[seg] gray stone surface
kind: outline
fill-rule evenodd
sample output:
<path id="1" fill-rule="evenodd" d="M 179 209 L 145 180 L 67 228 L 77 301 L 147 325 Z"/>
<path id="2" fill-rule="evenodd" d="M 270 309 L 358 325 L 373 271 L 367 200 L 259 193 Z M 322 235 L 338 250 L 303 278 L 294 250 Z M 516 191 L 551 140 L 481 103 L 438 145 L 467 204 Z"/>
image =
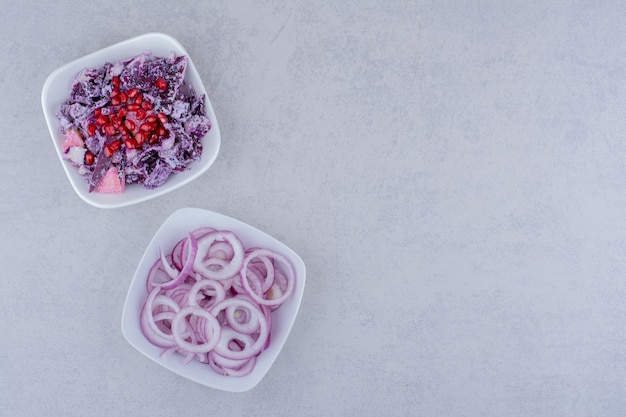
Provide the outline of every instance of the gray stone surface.
<path id="1" fill-rule="evenodd" d="M 0 14 L 0 142 L 0 218 L 2 277 L 0 308 L 0 414 L 8 416 L 166 415 L 301 416 L 623 416 L 626 408 L 626 259 L 626 116 L 625 83 L 626 79 L 625 6 L 615 2 L 584 3 L 434 2 L 205 2 L 127 1 L 110 3 L 63 0 L 46 4 L 32 1 L 5 3 Z M 235 394 L 209 389 L 174 375 L 138 354 L 121 336 L 120 319 L 126 291 L 146 244 L 169 214 L 180 207 L 200 207 L 238 218 L 280 239 L 301 255 L 308 268 L 307 286 L 299 316 L 280 356 L 263 381 L 250 392 Z M 158 30 L 178 38 L 194 60 L 213 102 L 222 132 L 223 145 L 215 165 L 196 182 L 156 200 L 117 210 L 101 210 L 85 204 L 73 192 L 51 144 L 40 105 L 41 88 L 48 74 L 66 62 L 127 38 Z"/>

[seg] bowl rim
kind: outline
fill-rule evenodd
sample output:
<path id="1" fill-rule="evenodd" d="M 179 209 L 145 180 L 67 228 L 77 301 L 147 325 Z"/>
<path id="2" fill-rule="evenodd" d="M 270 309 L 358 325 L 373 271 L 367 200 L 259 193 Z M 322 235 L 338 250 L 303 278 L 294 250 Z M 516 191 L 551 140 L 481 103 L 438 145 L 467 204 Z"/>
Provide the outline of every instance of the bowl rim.
<path id="1" fill-rule="evenodd" d="M 148 32 L 110 45 L 82 56 L 58 67 L 48 75 L 43 85 L 41 93 L 41 103 L 46 124 L 56 152 L 67 178 L 75 192 L 83 201 L 93 206 L 104 209 L 121 208 L 147 201 L 158 197 L 185 186 L 200 177 L 213 165 L 219 154 L 221 146 L 221 134 L 219 125 L 213 105 L 198 71 L 190 55 L 181 43 L 172 36 L 162 32 Z M 168 178 L 168 182 L 152 190 L 141 189 L 129 197 L 128 189 L 119 194 L 107 194 L 103 195 L 86 192 L 87 186 L 74 167 L 68 161 L 64 160 L 59 141 L 60 125 L 56 116 L 56 111 L 51 111 L 51 90 L 58 82 L 64 82 L 70 70 L 72 79 L 80 69 L 130 57 L 128 53 L 116 58 L 103 58 L 108 55 L 118 55 L 117 51 L 128 49 L 134 49 L 133 55 L 150 51 L 151 47 L 146 45 L 159 45 L 162 49 L 164 44 L 175 54 L 187 56 L 188 62 L 185 78 L 188 82 L 192 83 L 197 94 L 204 94 L 206 111 L 211 123 L 211 130 L 202 138 L 203 144 L 203 152 L 200 161 L 193 161 L 194 165 L 188 170 L 174 174 L 176 179 Z M 97 60 L 100 64 L 89 64 Z"/>
<path id="2" fill-rule="evenodd" d="M 202 385 L 219 390 L 233 392 L 245 392 L 255 387 L 265 376 L 273 366 L 290 334 L 301 305 L 306 285 L 306 267 L 301 257 L 292 249 L 284 243 L 249 224 L 225 215 L 204 209 L 189 207 L 176 210 L 168 216 L 155 233 L 147 246 L 136 268 L 125 298 L 121 321 L 122 334 L 128 343 L 144 356 L 172 372 Z M 273 316 L 273 323 L 280 323 L 281 328 L 277 331 L 275 326 L 272 330 L 272 342 L 267 350 L 259 357 L 254 370 L 245 377 L 228 377 L 219 375 L 210 369 L 206 369 L 205 379 L 198 377 L 196 369 L 207 365 L 191 362 L 197 368 L 192 370 L 187 366 L 181 366 L 182 356 L 173 359 L 160 357 L 161 349 L 150 344 L 140 330 L 139 317 L 142 302 L 147 295 L 145 284 L 145 272 L 156 259 L 158 251 L 157 245 L 162 244 L 164 239 L 168 239 L 168 245 L 173 245 L 177 239 L 184 237 L 185 232 L 201 225 L 231 229 L 235 229 L 246 247 L 246 241 L 266 240 L 266 244 L 278 249 L 293 265 L 296 275 L 296 287 L 291 299 L 286 302 L 290 313 L 282 316 Z M 168 234 L 177 236 L 167 238 Z M 280 314 L 280 308 L 275 312 Z M 184 222 L 187 226 L 180 225 Z"/>

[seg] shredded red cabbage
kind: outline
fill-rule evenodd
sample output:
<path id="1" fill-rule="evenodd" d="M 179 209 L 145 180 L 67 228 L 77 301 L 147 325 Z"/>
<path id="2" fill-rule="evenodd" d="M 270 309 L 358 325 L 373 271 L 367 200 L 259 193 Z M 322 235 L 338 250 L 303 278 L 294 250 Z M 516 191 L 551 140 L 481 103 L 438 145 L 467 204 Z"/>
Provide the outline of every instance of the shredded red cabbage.
<path id="1" fill-rule="evenodd" d="M 148 105 L 148 114 L 156 115 L 161 113 L 167 116 L 167 122 L 163 124 L 166 134 L 154 143 L 144 142 L 135 147 L 120 146 L 112 157 L 112 165 L 118 169 L 121 180 L 128 184 L 142 184 L 145 188 L 152 189 L 161 186 L 172 173 L 189 169 L 192 162 L 200 160 L 202 151 L 201 139 L 211 129 L 211 123 L 206 114 L 204 95 L 197 96 L 192 86 L 183 81 L 189 58 L 172 53 L 169 57 L 154 56 L 149 52 L 115 63 L 106 63 L 101 67 L 84 69 L 77 74 L 72 84 L 69 96 L 61 105 L 57 115 L 64 135 L 70 130 L 78 130 L 84 140 L 82 146 L 96 156 L 104 149 L 108 134 L 100 129 L 93 131 L 97 111 L 106 116 L 114 115 L 122 108 L 127 109 L 126 103 L 116 103 L 111 99 L 114 89 L 127 92 L 137 88 Z M 71 160 L 72 164 L 77 166 L 86 181 L 90 180 L 94 171 L 94 164 Z M 118 79 L 119 86 L 114 86 L 113 77 Z M 133 117 L 133 113 L 129 111 L 129 118 Z"/>

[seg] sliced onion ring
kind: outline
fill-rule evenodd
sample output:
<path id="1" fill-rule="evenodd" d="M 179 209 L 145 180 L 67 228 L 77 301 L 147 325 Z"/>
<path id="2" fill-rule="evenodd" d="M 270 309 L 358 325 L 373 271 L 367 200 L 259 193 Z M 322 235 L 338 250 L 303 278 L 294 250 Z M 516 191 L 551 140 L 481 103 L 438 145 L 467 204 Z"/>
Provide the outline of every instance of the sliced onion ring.
<path id="1" fill-rule="evenodd" d="M 258 357 L 271 343 L 272 313 L 293 293 L 295 286 L 295 272 L 289 261 L 282 255 L 268 249 L 255 247 L 247 249 L 233 232 L 203 227 L 188 232 L 187 237 L 178 241 L 169 253 L 159 250 L 159 256 L 150 269 L 146 284 L 148 295 L 140 314 L 140 327 L 147 340 L 163 349 L 160 355 L 164 358 L 173 353 L 182 355 L 184 365 L 193 360 L 207 364 L 216 372 L 225 376 L 238 377 L 248 375 L 254 368 Z"/>
<path id="2" fill-rule="evenodd" d="M 172 322 L 172 334 L 175 341 L 178 346 L 188 352 L 193 353 L 206 353 L 210 351 L 217 345 L 221 338 L 221 328 L 215 317 L 207 311 L 198 307 L 186 307 L 177 312 Z M 184 319 L 191 314 L 206 319 L 207 335 L 212 336 L 203 343 L 197 344 L 187 342 L 184 338 L 187 329 L 186 327 L 187 323 Z"/>
<path id="3" fill-rule="evenodd" d="M 155 288 L 149 295 L 141 311 L 140 322 L 141 328 L 144 334 L 149 341 L 157 346 L 166 348 L 169 347 L 176 346 L 176 343 L 172 334 L 164 333 L 162 329 L 157 326 L 154 316 L 154 311 L 156 306 L 158 312 L 162 311 L 159 306 L 164 305 L 169 309 L 175 313 L 181 309 L 176 302 L 164 296 L 159 296 L 159 289 Z"/>
<path id="4" fill-rule="evenodd" d="M 245 256 L 240 274 L 240 282 L 242 287 L 252 299 L 258 303 L 258 304 L 271 306 L 280 305 L 290 297 L 294 290 L 295 284 L 295 273 L 292 265 L 284 256 L 276 252 L 266 249 L 256 249 Z M 251 287 L 248 281 L 246 272 L 249 263 L 257 257 L 267 257 L 277 260 L 285 269 L 285 276 L 287 280 L 287 286 L 280 297 L 274 298 L 265 298 L 258 295 Z"/>
<path id="5" fill-rule="evenodd" d="M 234 233 L 227 231 L 214 231 L 201 236 L 197 241 L 197 251 L 201 254 L 208 254 L 211 246 L 215 242 L 227 241 L 233 249 L 233 257 L 226 264 L 222 258 L 213 258 L 205 259 L 201 256 L 197 256 L 193 265 L 193 270 L 205 277 L 218 280 L 226 280 L 238 274 L 241 268 L 244 257 L 244 248 L 242 243 Z M 219 265 L 221 268 L 213 270 L 209 267 L 212 265 Z"/>
<path id="6" fill-rule="evenodd" d="M 220 311 L 232 306 L 239 306 L 248 309 L 250 312 L 259 323 L 259 333 L 257 339 L 253 340 L 251 336 L 247 334 L 237 332 L 228 325 L 222 327 L 222 336 L 214 349 L 216 353 L 226 358 L 233 359 L 245 359 L 256 355 L 264 349 L 267 338 L 269 334 L 269 329 L 267 321 L 262 310 L 252 302 L 242 297 L 234 296 L 215 305 L 211 310 L 211 314 L 216 316 Z M 245 345 L 242 350 L 238 351 L 230 349 L 229 342 L 234 339 L 243 341 Z"/>
<path id="7" fill-rule="evenodd" d="M 181 271 L 178 271 L 171 266 L 164 257 L 162 252 L 160 250 L 161 257 L 161 261 L 167 274 L 173 279 L 168 282 L 157 284 L 157 285 L 166 290 L 174 288 L 183 282 L 191 272 L 195 261 L 198 250 L 198 244 L 195 237 L 192 233 L 188 233 L 188 246 L 190 249 Z"/>

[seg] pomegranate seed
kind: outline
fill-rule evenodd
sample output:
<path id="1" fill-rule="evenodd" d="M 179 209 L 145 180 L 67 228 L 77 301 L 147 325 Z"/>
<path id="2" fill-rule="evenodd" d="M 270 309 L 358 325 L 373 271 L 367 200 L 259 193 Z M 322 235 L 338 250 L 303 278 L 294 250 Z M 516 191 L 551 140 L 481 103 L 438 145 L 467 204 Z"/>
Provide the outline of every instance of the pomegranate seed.
<path id="1" fill-rule="evenodd" d="M 116 88 L 114 88 L 111 93 L 110 96 L 111 98 L 116 96 L 120 94 L 119 90 Z"/>
<path id="2" fill-rule="evenodd" d="M 155 83 L 157 88 L 160 90 L 166 90 L 167 88 L 167 84 L 166 80 L 162 78 L 158 78 Z"/>
<path id="3" fill-rule="evenodd" d="M 103 126 L 108 123 L 108 120 L 106 116 L 102 115 L 101 115 L 99 116 L 98 116 L 95 122 L 97 126 Z"/>
<path id="4" fill-rule="evenodd" d="M 146 122 L 151 123 L 156 123 L 157 117 L 158 116 L 153 115 L 149 115 L 151 116 L 146 117 Z"/>
<path id="5" fill-rule="evenodd" d="M 135 98 L 135 103 L 137 104 L 141 104 L 143 101 L 143 96 L 141 94 L 137 94 Z"/>
<path id="6" fill-rule="evenodd" d="M 110 145 L 106 145 L 103 150 L 105 156 L 110 158 L 113 154 L 115 152 L 111 149 Z"/>
<path id="7" fill-rule="evenodd" d="M 127 120 L 129 119 L 125 120 L 124 125 L 128 130 L 133 131 L 136 129 L 136 124 L 131 120 Z"/>
<path id="8" fill-rule="evenodd" d="M 94 111 L 94 116 L 99 117 L 101 114 L 101 108 L 96 108 Z"/>
<path id="9" fill-rule="evenodd" d="M 123 92 L 121 94 L 120 92 L 119 98 L 122 103 L 123 103 L 127 102 L 128 98 L 127 94 Z"/>
<path id="10" fill-rule="evenodd" d="M 138 88 L 134 88 L 128 91 L 128 96 L 129 98 L 133 98 L 139 93 L 139 89 Z"/>
<path id="11" fill-rule="evenodd" d="M 145 137 L 144 133 L 140 131 L 140 132 L 137 133 L 134 138 L 138 145 L 139 146 L 141 146 L 143 143 L 145 139 Z"/>
<path id="12" fill-rule="evenodd" d="M 137 147 L 137 143 L 134 139 L 130 138 L 124 140 L 124 143 L 127 149 L 131 150 L 136 148 Z"/>
<path id="13" fill-rule="evenodd" d="M 144 120 L 142 119 L 146 118 L 146 111 L 144 109 L 140 109 L 136 111 L 136 118 L 139 120 Z"/>
<path id="14" fill-rule="evenodd" d="M 166 115 L 163 112 L 159 112 L 157 116 L 159 120 L 162 124 L 164 124 L 168 123 L 168 119 Z"/>
<path id="15" fill-rule="evenodd" d="M 111 136 L 113 136 L 114 135 L 116 131 L 115 126 L 111 124 L 108 124 L 103 127 L 104 132 L 108 135 Z"/>
<path id="16" fill-rule="evenodd" d="M 111 98 L 111 105 L 116 106 L 120 105 L 121 101 L 120 100 L 117 96 Z"/>
<path id="17" fill-rule="evenodd" d="M 93 164 L 95 159 L 94 155 L 91 151 L 87 150 L 84 157 L 84 161 L 85 165 L 91 165 Z"/>
<path id="18" fill-rule="evenodd" d="M 140 130 L 144 131 L 145 132 L 151 132 L 156 127 L 154 123 L 145 123 L 140 126 Z"/>
<path id="19" fill-rule="evenodd" d="M 96 125 L 92 123 L 88 125 L 88 132 L 89 136 L 94 136 L 94 135 L 96 131 Z"/>
<path id="20" fill-rule="evenodd" d="M 153 107 L 151 103 L 147 101 L 143 101 L 141 104 L 141 107 L 146 110 L 152 110 Z"/>
<path id="21" fill-rule="evenodd" d="M 110 146 L 113 151 L 117 151 L 120 147 L 122 143 L 123 142 L 119 139 L 114 141 L 110 144 Z"/>
<path id="22" fill-rule="evenodd" d="M 115 87 L 119 87 L 120 83 L 120 79 L 119 76 L 113 76 L 112 79 L 112 85 Z"/>
<path id="23" fill-rule="evenodd" d="M 156 134 L 152 134 L 150 137 L 149 142 L 149 144 L 153 144 L 157 143 L 158 139 L 158 136 Z"/>
<path id="24" fill-rule="evenodd" d="M 136 111 L 140 109 L 142 107 L 138 104 L 132 103 L 134 104 L 129 104 L 127 107 L 129 111 Z"/>
<path id="25" fill-rule="evenodd" d="M 164 127 L 160 126 L 156 129 L 156 134 L 161 137 L 166 136 L 164 135 L 168 132 L 167 131 Z"/>
<path id="26" fill-rule="evenodd" d="M 125 107 L 120 107 L 117 113 L 117 116 L 121 119 L 126 116 L 127 110 Z"/>

